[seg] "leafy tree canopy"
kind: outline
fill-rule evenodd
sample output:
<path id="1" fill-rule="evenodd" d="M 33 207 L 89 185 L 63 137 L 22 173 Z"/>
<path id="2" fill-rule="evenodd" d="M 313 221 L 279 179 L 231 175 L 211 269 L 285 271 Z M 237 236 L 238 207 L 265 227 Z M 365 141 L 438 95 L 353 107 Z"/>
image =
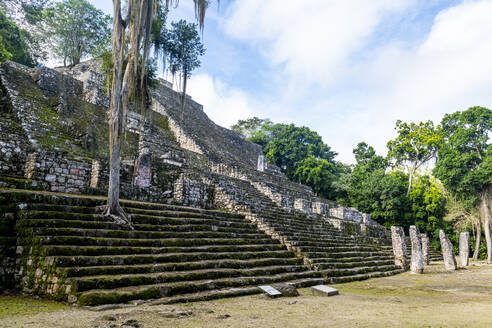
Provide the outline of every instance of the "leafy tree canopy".
<path id="1" fill-rule="evenodd" d="M 243 135 L 250 141 L 260 145 L 264 148 L 270 141 L 272 136 L 271 129 L 273 125 L 272 121 L 268 119 L 261 119 L 257 117 L 254 117 L 249 119 L 243 120 L 239 120 L 236 124 L 231 127 L 232 130 L 239 133 Z"/>
<path id="2" fill-rule="evenodd" d="M 0 10 L 0 36 L 1 40 L 0 53 L 0 62 L 5 61 L 10 59 L 14 61 L 31 67 L 35 65 L 35 62 L 30 53 L 27 41 L 29 36 L 27 32 L 19 28 L 13 21 L 8 18 L 2 10 Z"/>
<path id="3" fill-rule="evenodd" d="M 469 208 L 473 207 L 478 200 L 480 192 L 490 188 L 492 181 L 492 146 L 489 142 L 489 136 L 492 131 L 492 110 L 481 107 L 472 107 L 467 110 L 462 112 L 459 111 L 452 114 L 446 114 L 442 121 L 442 125 L 444 137 L 444 141 L 438 153 L 438 160 L 434 169 L 434 174 L 442 181 L 446 188 L 454 193 L 458 198 L 467 202 Z"/>
<path id="4" fill-rule="evenodd" d="M 111 32 L 110 28 L 111 22 L 111 18 L 85 0 L 64 0 L 64 1 L 50 3 L 43 14 L 43 32 L 46 42 L 51 48 L 55 55 L 62 59 L 66 67 L 67 61 L 71 65 L 76 65 L 84 58 L 91 55 L 94 56 L 100 55 L 104 46 L 110 42 Z"/>
<path id="5" fill-rule="evenodd" d="M 334 158 L 338 153 L 331 151 L 330 147 L 323 142 L 321 137 L 315 132 L 306 127 L 297 127 L 293 124 L 288 125 L 284 124 L 276 124 L 270 127 L 271 136 L 271 140 L 264 149 L 264 151 L 269 162 L 279 166 L 289 179 L 293 179 L 296 171 L 301 161 L 309 157 L 313 157 L 317 159 L 323 159 L 330 162 L 334 162 Z"/>

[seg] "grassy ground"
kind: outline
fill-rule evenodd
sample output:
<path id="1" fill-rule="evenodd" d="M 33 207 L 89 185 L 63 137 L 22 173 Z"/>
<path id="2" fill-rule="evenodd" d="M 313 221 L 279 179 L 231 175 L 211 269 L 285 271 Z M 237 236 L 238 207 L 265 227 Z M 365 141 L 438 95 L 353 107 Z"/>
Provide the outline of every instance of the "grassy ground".
<path id="1" fill-rule="evenodd" d="M 301 296 L 293 298 L 269 299 L 261 295 L 186 304 L 153 306 L 143 305 L 136 307 L 100 312 L 95 312 L 82 308 L 69 308 L 55 303 L 8 297 L 0 298 L 0 327 L 112 327 L 120 327 L 125 320 L 136 319 L 143 328 L 158 327 L 341 327 L 492 327 L 492 265 L 473 266 L 450 273 L 444 271 L 442 262 L 426 267 L 426 273 L 422 275 L 401 274 L 396 276 L 351 283 L 335 285 L 340 292 L 340 296 L 328 297 L 313 296 L 308 288 L 300 290 Z M 166 310 L 167 314 L 158 313 Z"/>

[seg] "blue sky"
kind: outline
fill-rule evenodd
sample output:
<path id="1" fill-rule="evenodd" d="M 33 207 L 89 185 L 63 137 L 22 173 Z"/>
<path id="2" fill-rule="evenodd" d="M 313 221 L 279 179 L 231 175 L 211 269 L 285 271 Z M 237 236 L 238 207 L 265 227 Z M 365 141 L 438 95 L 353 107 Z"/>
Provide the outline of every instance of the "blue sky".
<path id="1" fill-rule="evenodd" d="M 319 133 L 330 147 L 339 154 L 337 159 L 347 163 L 354 163 L 352 150 L 358 142 L 364 141 L 374 146 L 379 153 L 386 154 L 386 142 L 395 136 L 395 120 L 414 121 L 434 120 L 437 124 L 444 114 L 478 105 L 492 108 L 492 0 L 469 1 L 417 0 L 228 0 L 222 0 L 219 9 L 213 7 L 208 10 L 203 37 L 207 51 L 202 60 L 202 67 L 193 73 L 188 89 L 193 99 L 203 104 L 205 112 L 218 124 L 228 127 L 240 119 L 257 116 L 277 122 L 308 126 Z M 192 0 L 181 0 L 179 6 L 170 12 L 170 20 L 185 19 L 194 20 Z M 109 14 L 112 10 L 112 0 L 91 2 Z"/>

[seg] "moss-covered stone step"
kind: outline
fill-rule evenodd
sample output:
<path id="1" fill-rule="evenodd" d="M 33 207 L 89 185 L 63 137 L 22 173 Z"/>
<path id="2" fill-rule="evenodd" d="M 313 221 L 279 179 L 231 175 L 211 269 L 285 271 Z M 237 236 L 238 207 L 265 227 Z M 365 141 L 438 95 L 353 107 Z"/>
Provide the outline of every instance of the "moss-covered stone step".
<path id="1" fill-rule="evenodd" d="M 358 251 L 356 252 L 352 251 L 349 251 L 345 252 L 336 252 L 332 253 L 320 252 L 310 252 L 305 254 L 310 258 L 314 259 L 315 258 L 341 258 L 348 257 L 365 256 L 369 257 L 374 256 L 390 256 L 392 255 L 388 252 L 384 251 L 369 251 L 371 252 L 363 251 Z"/>
<path id="2" fill-rule="evenodd" d="M 100 256 L 55 256 L 54 261 L 58 267 L 89 266 L 125 265 L 157 263 L 190 262 L 195 261 L 228 259 L 245 260 L 253 259 L 276 258 L 295 258 L 292 252 L 284 250 L 278 251 L 267 251 L 249 252 L 247 251 L 234 253 L 226 252 L 204 253 L 205 252 L 187 253 L 159 254 L 104 255 Z"/>
<path id="3" fill-rule="evenodd" d="M 292 242 L 292 245 L 302 247 L 334 247 L 338 246 L 349 247 L 368 246 L 379 247 L 379 245 L 369 244 L 365 244 L 354 241 L 356 240 L 343 241 L 343 242 L 337 239 L 332 238 L 324 240 L 320 239 L 316 240 L 309 240 L 311 241 L 304 240 L 302 241 L 296 240 Z"/>
<path id="4" fill-rule="evenodd" d="M 198 217 L 194 218 L 180 217 L 161 217 L 138 215 L 132 215 L 131 220 L 134 225 L 176 225 L 183 224 L 228 226 L 242 228 L 253 228 L 252 224 L 248 223 L 243 220 L 239 221 L 217 220 L 215 217 L 211 218 L 202 218 Z M 44 211 L 21 211 L 19 214 L 19 218 L 28 220 L 43 219 L 73 220 L 82 221 L 111 222 L 111 218 L 100 214 L 90 214 L 70 212 Z"/>
<path id="5" fill-rule="evenodd" d="M 273 275 L 291 272 L 303 272 L 307 271 L 307 267 L 303 266 L 278 266 L 258 267 L 243 269 L 225 268 L 203 269 L 199 270 L 181 271 L 163 272 L 143 274 L 110 275 L 104 276 L 91 276 L 75 278 L 71 279 L 73 288 L 73 291 L 81 292 L 92 289 L 109 289 L 130 286 L 146 285 L 163 283 L 180 282 L 185 282 L 198 280 L 230 278 L 237 277 L 251 277 Z"/>
<path id="6" fill-rule="evenodd" d="M 198 252 L 215 253 L 226 252 L 230 253 L 237 252 L 248 252 L 269 251 L 284 250 L 285 246 L 278 244 L 265 244 L 255 245 L 249 244 L 247 245 L 228 245 L 206 246 L 174 247 L 149 247 L 99 246 L 51 245 L 42 247 L 47 256 L 59 256 L 76 255 L 85 256 L 114 255 L 139 254 L 161 254 L 168 253 L 191 252 Z"/>
<path id="7" fill-rule="evenodd" d="M 335 254 L 338 253 L 350 252 L 359 251 L 364 252 L 368 252 L 383 251 L 376 246 L 360 246 L 362 245 L 352 246 L 339 245 L 337 246 L 329 246 L 321 247 L 309 246 L 305 247 L 303 246 L 298 248 L 303 252 L 310 253 L 310 254 L 315 253 Z"/>
<path id="8" fill-rule="evenodd" d="M 156 305 L 168 304 L 185 303 L 201 301 L 207 301 L 216 299 L 249 295 L 264 293 L 260 288 L 255 286 L 256 287 L 233 288 L 229 288 L 217 290 L 206 291 L 175 296 L 171 297 L 163 297 L 149 302 L 149 304 Z M 322 284 L 324 280 L 321 278 L 306 278 L 308 279 L 303 279 L 287 281 L 286 283 L 294 286 L 297 288 L 302 288 Z"/>
<path id="9" fill-rule="evenodd" d="M 341 268 L 351 268 L 369 266 L 376 266 L 391 265 L 395 264 L 393 259 L 387 259 L 385 260 L 364 261 L 350 262 L 334 262 L 320 263 L 314 264 L 315 268 L 318 270 L 336 269 Z"/>
<path id="10" fill-rule="evenodd" d="M 313 284 L 319 283 L 320 275 L 318 272 L 311 271 L 299 272 L 285 273 L 273 275 L 248 277 L 225 278 L 213 280 L 190 281 L 182 282 L 126 287 L 115 289 L 97 289 L 81 293 L 78 298 L 79 305 L 95 305 L 111 303 L 120 303 L 138 299 L 146 299 L 157 298 L 189 293 L 193 293 L 210 290 L 236 287 L 266 284 L 278 282 L 311 278 L 318 278 L 311 280 Z"/>
<path id="11" fill-rule="evenodd" d="M 372 278 L 389 276 L 397 274 L 404 272 L 403 270 L 399 269 L 395 270 L 394 270 L 382 272 L 373 272 L 361 274 L 352 275 L 348 276 L 335 277 L 325 278 L 326 283 L 331 283 L 335 284 L 338 283 L 342 283 L 354 281 L 358 281 Z"/>
<path id="12" fill-rule="evenodd" d="M 196 218 L 200 218 L 221 220 L 225 220 L 233 222 L 244 222 L 244 216 L 235 215 L 231 213 L 214 211 L 203 211 L 203 213 L 198 211 L 192 211 L 187 208 L 183 208 L 181 211 L 177 210 L 172 211 L 170 210 L 154 210 L 144 209 L 132 207 L 123 206 L 124 211 L 131 216 L 141 215 L 151 217 L 177 217 Z"/>
<path id="13" fill-rule="evenodd" d="M 151 239 L 160 239 L 177 238 L 182 239 L 217 238 L 260 239 L 264 239 L 266 235 L 262 232 L 256 231 L 218 227 L 216 230 L 214 227 L 201 227 L 185 225 L 181 230 L 180 226 L 171 226 L 170 232 L 164 231 L 150 231 L 128 230 L 87 229 L 81 228 L 64 227 L 58 228 L 32 228 L 33 234 L 36 235 L 53 236 L 60 235 L 71 236 L 113 238 Z"/>
<path id="14" fill-rule="evenodd" d="M 4 203 L 22 203 L 31 204 L 38 203 L 75 206 L 94 207 L 104 205 L 107 201 L 106 197 L 88 195 L 68 194 L 63 194 L 55 192 L 38 191 L 34 190 L 0 189 L 0 194 L 5 196 Z M 177 212 L 186 212 L 221 217 L 235 218 L 244 219 L 243 215 L 217 210 L 208 210 L 170 204 L 144 202 L 121 199 L 120 202 L 123 208 L 145 209 L 150 210 Z"/>
<path id="15" fill-rule="evenodd" d="M 69 245 L 92 246 L 110 246 L 115 247 L 119 246 L 142 247 L 178 247 L 201 246 L 236 245 L 265 244 L 273 244 L 278 243 L 270 238 L 256 239 L 228 238 L 190 238 L 186 239 L 180 238 L 156 239 L 136 239 L 114 238 L 100 238 L 90 237 L 68 236 L 40 236 L 38 238 L 41 244 L 46 245 Z"/>
<path id="16" fill-rule="evenodd" d="M 68 277 L 78 277 L 100 275 L 134 274 L 151 273 L 170 271 L 176 271 L 225 268 L 232 268 L 239 269 L 259 267 L 270 266 L 295 266 L 302 265 L 302 259 L 296 258 L 260 258 L 258 259 L 241 260 L 233 259 L 225 259 L 202 261 L 185 262 L 163 263 L 157 263 L 130 265 L 112 265 L 104 266 L 72 267 L 60 268 L 60 273 L 64 273 Z"/>
<path id="17" fill-rule="evenodd" d="M 390 260 L 394 261 L 394 257 L 390 255 L 370 256 L 361 256 L 355 255 L 357 256 L 349 256 L 337 258 L 325 258 L 321 257 L 317 258 L 313 258 L 312 257 L 311 262 L 315 265 L 326 263 L 330 264 L 331 263 L 339 263 L 356 262 L 358 263 L 366 261 L 383 261 Z"/>
<path id="18" fill-rule="evenodd" d="M 394 271 L 400 268 L 394 265 L 371 266 L 362 266 L 351 268 L 342 268 L 323 270 L 320 271 L 324 277 L 329 278 L 345 276 L 351 276 L 373 272 L 381 272 Z"/>

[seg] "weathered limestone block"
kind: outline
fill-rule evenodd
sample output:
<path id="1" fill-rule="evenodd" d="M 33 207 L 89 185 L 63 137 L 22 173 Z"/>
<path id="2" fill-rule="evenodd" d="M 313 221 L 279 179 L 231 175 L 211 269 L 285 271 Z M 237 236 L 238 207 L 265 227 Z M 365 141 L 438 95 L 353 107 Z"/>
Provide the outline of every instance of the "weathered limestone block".
<path id="1" fill-rule="evenodd" d="M 420 234 L 422 245 L 422 252 L 424 265 L 429 265 L 430 263 L 429 247 L 430 243 L 429 238 L 426 233 L 422 233 Z"/>
<path id="2" fill-rule="evenodd" d="M 459 252 L 460 262 L 461 266 L 468 266 L 469 264 L 469 232 L 462 232 L 460 233 L 459 246 Z"/>
<path id="3" fill-rule="evenodd" d="M 403 228 L 399 226 L 391 226 L 392 241 L 393 251 L 395 258 L 395 265 L 400 267 L 405 270 L 409 269 L 408 268 L 407 250 L 405 240 L 405 236 Z"/>
<path id="4" fill-rule="evenodd" d="M 313 202 L 312 205 L 312 212 L 318 214 L 327 216 L 328 214 L 329 216 L 329 210 L 331 207 L 331 205 L 327 203 L 321 202 Z"/>
<path id="5" fill-rule="evenodd" d="M 443 258 L 446 270 L 456 270 L 457 266 L 456 260 L 452 243 L 450 241 L 445 234 L 443 230 L 440 230 L 439 234 L 440 240 L 443 256 Z"/>
<path id="6" fill-rule="evenodd" d="M 296 199 L 294 203 L 294 207 L 295 209 L 304 213 L 311 213 L 312 209 L 312 206 L 310 201 L 303 199 L 299 199 Z"/>
<path id="7" fill-rule="evenodd" d="M 419 274 L 423 273 L 424 266 L 422 252 L 422 243 L 420 237 L 420 232 L 416 226 L 412 225 L 409 230 L 409 232 L 411 243 L 411 252 L 412 250 L 411 258 L 411 262 L 410 267 L 411 273 L 419 273 Z"/>

